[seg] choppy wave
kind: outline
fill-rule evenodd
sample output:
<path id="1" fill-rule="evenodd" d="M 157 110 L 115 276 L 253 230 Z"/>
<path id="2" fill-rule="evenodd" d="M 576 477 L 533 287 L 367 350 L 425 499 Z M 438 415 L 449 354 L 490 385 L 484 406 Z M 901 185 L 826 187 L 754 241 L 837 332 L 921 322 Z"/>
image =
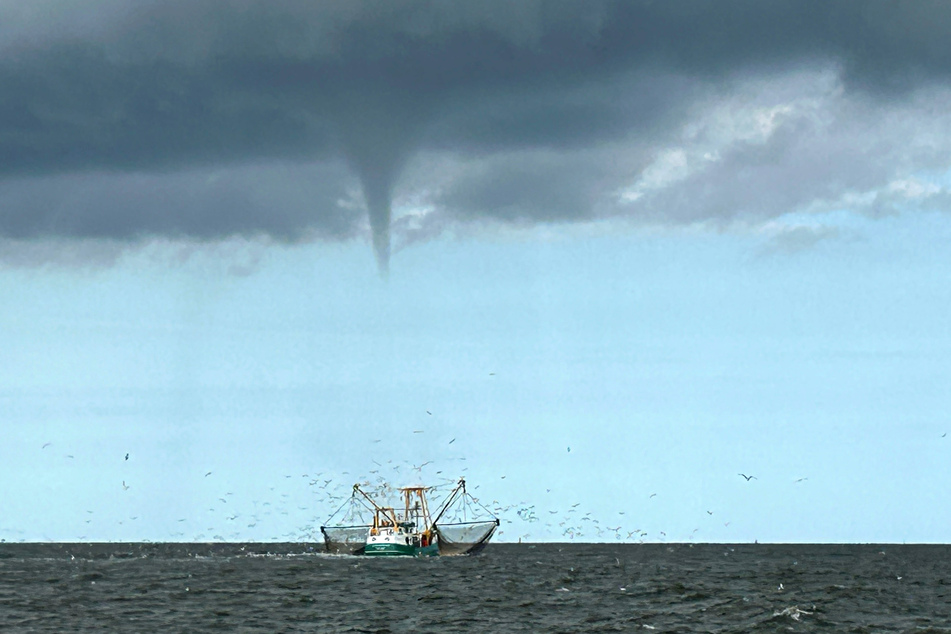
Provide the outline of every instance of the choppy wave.
<path id="1" fill-rule="evenodd" d="M 630 632 L 804 632 L 817 631 L 951 633 L 951 547 L 938 545 L 729 545 L 495 544 L 478 557 L 383 560 L 321 553 L 318 544 L 149 544 L 0 544 L 0 607 L 4 632 L 119 631 L 247 631 L 398 632 L 407 630 L 449 632 Z"/>

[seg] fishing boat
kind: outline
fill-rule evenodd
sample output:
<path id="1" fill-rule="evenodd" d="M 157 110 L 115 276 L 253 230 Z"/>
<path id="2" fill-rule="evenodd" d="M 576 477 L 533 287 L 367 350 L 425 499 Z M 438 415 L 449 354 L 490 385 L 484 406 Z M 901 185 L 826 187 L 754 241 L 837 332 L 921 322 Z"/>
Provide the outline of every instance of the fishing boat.
<path id="1" fill-rule="evenodd" d="M 500 524 L 499 520 L 466 491 L 464 479 L 461 478 L 434 515 L 430 514 L 427 493 L 432 488 L 420 486 L 405 487 L 397 490 L 402 501 L 402 508 L 380 504 L 358 484 L 354 485 L 351 497 L 321 528 L 327 551 L 331 553 L 380 557 L 405 556 L 474 555 L 485 547 Z M 329 523 L 345 509 L 339 524 Z M 370 523 L 362 521 L 367 511 L 372 514 Z"/>

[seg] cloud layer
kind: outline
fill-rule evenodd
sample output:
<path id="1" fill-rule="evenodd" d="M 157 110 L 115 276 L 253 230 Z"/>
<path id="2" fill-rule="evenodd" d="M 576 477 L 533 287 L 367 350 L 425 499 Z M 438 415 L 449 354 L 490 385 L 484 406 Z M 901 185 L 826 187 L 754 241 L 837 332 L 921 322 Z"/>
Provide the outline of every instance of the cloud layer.
<path id="1" fill-rule="evenodd" d="M 951 6 L 944 3 L 838 2 L 547 2 L 452 4 L 273 1 L 38 2 L 1 5 L 0 68 L 0 238 L 17 241 L 110 239 L 133 244 L 153 238 L 204 241 L 260 236 L 284 242 L 349 239 L 370 233 L 381 268 L 388 266 L 391 227 L 400 245 L 473 226 L 606 221 L 660 224 L 754 222 L 797 212 L 848 207 L 875 214 L 910 207 L 946 208 L 947 191 L 921 178 L 947 172 L 951 118 L 944 113 L 951 73 Z"/>

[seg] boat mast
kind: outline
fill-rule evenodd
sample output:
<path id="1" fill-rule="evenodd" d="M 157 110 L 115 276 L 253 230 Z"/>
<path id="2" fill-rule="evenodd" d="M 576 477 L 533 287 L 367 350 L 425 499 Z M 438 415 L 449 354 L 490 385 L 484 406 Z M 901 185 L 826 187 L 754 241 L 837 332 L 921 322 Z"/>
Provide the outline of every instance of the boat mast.
<path id="1" fill-rule="evenodd" d="M 429 530 L 431 525 L 428 504 L 425 495 L 426 487 L 406 487 L 399 490 L 403 493 L 405 513 L 404 516 L 407 520 L 414 516 L 418 519 L 422 519 L 422 526 L 417 528 L 423 531 Z M 418 498 L 418 507 L 414 507 L 412 503 L 414 495 Z"/>

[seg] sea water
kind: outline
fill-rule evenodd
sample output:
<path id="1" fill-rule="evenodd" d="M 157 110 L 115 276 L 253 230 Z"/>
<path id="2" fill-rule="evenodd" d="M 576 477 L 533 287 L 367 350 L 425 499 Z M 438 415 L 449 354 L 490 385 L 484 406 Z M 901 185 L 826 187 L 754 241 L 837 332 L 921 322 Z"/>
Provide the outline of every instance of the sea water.
<path id="1" fill-rule="evenodd" d="M 122 631 L 333 632 L 881 632 L 951 632 L 951 547 L 938 545 L 600 544 L 492 544 L 478 557 L 404 558 L 379 559 L 321 554 L 319 545 L 283 544 L 0 544 L 0 632 Z"/>

